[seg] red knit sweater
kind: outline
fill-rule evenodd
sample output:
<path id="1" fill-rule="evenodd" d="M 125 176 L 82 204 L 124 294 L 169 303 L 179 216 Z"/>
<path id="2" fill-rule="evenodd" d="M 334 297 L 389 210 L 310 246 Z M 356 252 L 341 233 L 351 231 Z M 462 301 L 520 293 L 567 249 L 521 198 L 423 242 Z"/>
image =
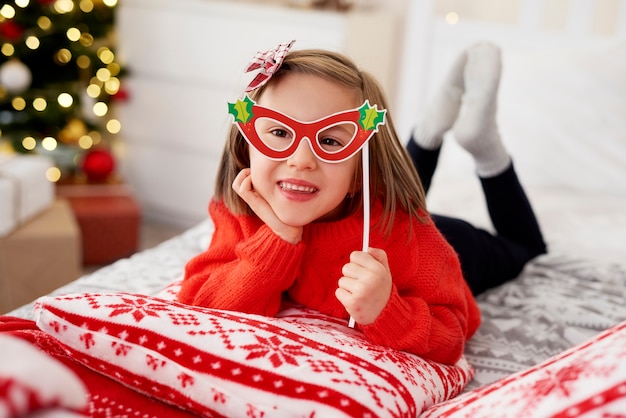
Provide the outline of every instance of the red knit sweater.
<path id="1" fill-rule="evenodd" d="M 295 245 L 282 240 L 256 216 L 234 216 L 222 202 L 212 201 L 208 208 L 215 226 L 209 249 L 190 260 L 185 269 L 185 278 L 178 298 L 182 303 L 273 316 L 278 312 L 285 291 L 293 301 L 327 314 L 348 320 L 349 315 L 334 295 L 342 266 L 348 262 L 350 253 L 362 247 L 362 215 L 358 213 L 339 221 L 314 223 L 305 227 L 301 242 Z M 386 250 L 393 282 L 390 300 L 375 322 L 361 328 L 367 338 L 374 343 L 413 353 L 438 362 L 452 364 L 461 357 L 466 340 L 474 334 L 480 322 L 480 313 L 473 297 L 462 276 L 458 259 L 454 251 L 431 222 L 425 224 L 415 220 L 411 223 L 406 212 L 397 211 L 392 232 L 388 238 L 374 227 L 370 233 L 370 246 Z M 382 206 L 379 202 L 370 209 L 373 224 L 382 216 Z"/>

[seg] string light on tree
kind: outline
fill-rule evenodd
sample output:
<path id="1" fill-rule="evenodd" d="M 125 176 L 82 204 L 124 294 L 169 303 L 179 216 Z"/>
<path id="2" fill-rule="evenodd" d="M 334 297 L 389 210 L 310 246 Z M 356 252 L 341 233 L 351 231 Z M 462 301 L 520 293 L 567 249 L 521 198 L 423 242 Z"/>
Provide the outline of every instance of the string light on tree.
<path id="1" fill-rule="evenodd" d="M 121 125 L 111 114 L 115 101 L 128 97 L 122 87 L 123 67 L 115 60 L 114 15 L 118 0 L 14 0 L 0 6 L 0 145 L 9 143 L 16 152 L 49 154 L 55 161 L 59 175 L 49 176 L 59 180 L 84 176 L 84 158 L 89 151 L 98 148 L 100 161 L 105 160 L 104 154 L 110 153 L 111 143 L 121 131 Z M 106 172 L 101 163 L 99 173 Z"/>

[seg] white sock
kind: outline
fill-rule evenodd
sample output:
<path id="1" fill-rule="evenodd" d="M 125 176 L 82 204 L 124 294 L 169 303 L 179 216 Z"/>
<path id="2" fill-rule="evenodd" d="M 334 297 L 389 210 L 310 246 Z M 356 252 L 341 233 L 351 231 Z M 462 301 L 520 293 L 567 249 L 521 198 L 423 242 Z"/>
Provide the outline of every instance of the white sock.
<path id="1" fill-rule="evenodd" d="M 415 142 L 423 148 L 433 150 L 441 147 L 443 136 L 447 131 L 451 129 L 459 113 L 464 88 L 463 85 L 463 75 L 466 58 L 465 51 L 456 58 L 452 67 L 441 85 L 434 95 L 421 120 L 415 128 L 413 132 L 413 138 Z"/>
<path id="2" fill-rule="evenodd" d="M 492 177 L 504 171 L 510 165 L 511 159 L 501 140 L 496 120 L 498 90 L 501 72 L 501 64 L 500 51 L 498 47 L 489 43 L 480 43 L 468 49 L 464 77 L 465 92 L 462 99 L 462 103 L 458 118 L 453 127 L 453 134 L 458 143 L 474 157 L 477 174 L 482 177 Z"/>

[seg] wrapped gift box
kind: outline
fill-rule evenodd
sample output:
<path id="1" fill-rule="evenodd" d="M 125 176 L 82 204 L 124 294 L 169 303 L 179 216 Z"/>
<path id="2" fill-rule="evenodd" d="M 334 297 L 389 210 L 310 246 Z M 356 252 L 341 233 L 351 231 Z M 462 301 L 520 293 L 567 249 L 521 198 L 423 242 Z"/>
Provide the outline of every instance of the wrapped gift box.
<path id="1" fill-rule="evenodd" d="M 130 255 L 137 251 L 139 244 L 141 213 L 140 207 L 134 198 L 130 188 L 123 184 L 85 184 L 81 185 L 57 185 L 57 195 L 68 200 L 79 225 L 82 242 L 82 258 L 85 265 L 105 264 Z"/>
<path id="2" fill-rule="evenodd" d="M 48 158 L 35 155 L 0 154 L 0 237 L 6 236 L 17 227 L 49 207 L 54 199 L 54 185 L 46 177 L 46 172 L 54 163 Z"/>
<path id="3" fill-rule="evenodd" d="M 5 313 L 50 292 L 80 276 L 82 270 L 80 238 L 80 231 L 67 200 L 54 200 L 48 209 L 16 228 L 12 233 L 0 239 L 0 313 Z"/>

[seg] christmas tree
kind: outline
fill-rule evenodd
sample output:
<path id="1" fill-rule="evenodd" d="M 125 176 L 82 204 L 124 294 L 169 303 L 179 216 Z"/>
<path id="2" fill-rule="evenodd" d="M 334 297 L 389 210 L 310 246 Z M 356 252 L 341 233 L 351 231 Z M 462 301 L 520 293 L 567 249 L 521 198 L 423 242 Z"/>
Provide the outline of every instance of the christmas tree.
<path id="1" fill-rule="evenodd" d="M 16 0 L 0 2 L 0 145 L 24 153 L 32 152 L 50 156 L 57 166 L 50 175 L 52 181 L 83 176 L 102 181 L 113 169 L 114 163 L 110 147 L 121 127 L 112 110 L 114 100 L 125 96 L 120 84 L 122 68 L 115 58 L 114 15 L 117 0 Z"/>

